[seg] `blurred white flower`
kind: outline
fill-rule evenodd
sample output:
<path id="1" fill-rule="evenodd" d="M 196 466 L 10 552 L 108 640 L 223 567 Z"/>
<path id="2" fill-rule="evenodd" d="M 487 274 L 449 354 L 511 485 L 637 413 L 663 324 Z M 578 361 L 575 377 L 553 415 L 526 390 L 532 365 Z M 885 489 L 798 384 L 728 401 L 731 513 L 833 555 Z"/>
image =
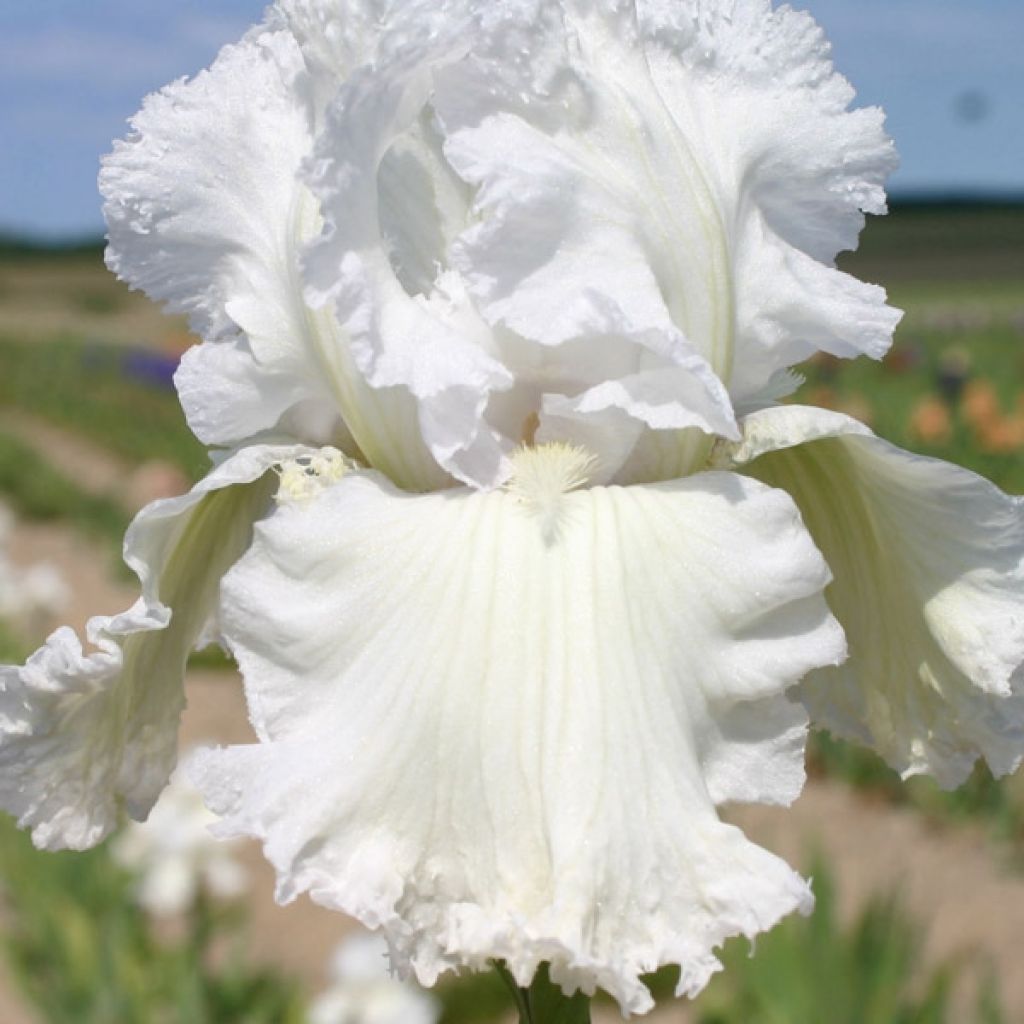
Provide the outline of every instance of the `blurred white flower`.
<path id="1" fill-rule="evenodd" d="M 52 616 L 62 613 L 68 606 L 71 596 L 70 589 L 62 573 L 53 563 L 43 561 L 32 564 L 22 571 L 18 583 L 26 612 L 30 616 Z"/>
<path id="2" fill-rule="evenodd" d="M 605 987 L 630 1012 L 653 1005 L 640 975 L 667 963 L 680 965 L 679 993 L 695 994 L 719 966 L 714 949 L 731 934 L 754 935 L 811 900 L 804 880 L 717 817 L 725 801 L 790 802 L 801 789 L 807 716 L 873 746 L 900 769 L 958 783 L 979 756 L 1006 773 L 1024 751 L 1024 520 L 1020 504 L 966 471 L 899 452 L 844 416 L 774 404 L 797 384 L 789 368 L 816 352 L 880 357 L 899 318 L 881 291 L 837 270 L 836 253 L 854 247 L 866 212 L 884 212 L 883 181 L 896 161 L 878 109 L 848 110 L 853 95 L 810 16 L 760 0 L 281 0 L 207 72 L 152 95 L 102 169 L 112 269 L 190 319 L 205 342 L 187 353 L 176 381 L 192 430 L 219 449 L 217 467 L 187 495 L 144 508 L 126 537 L 126 558 L 142 579 L 142 599 L 125 614 L 90 622 L 91 653 L 62 629 L 25 666 L 0 669 L 0 800 L 44 847 L 90 846 L 112 829 L 121 808 L 145 816 L 173 769 L 185 657 L 212 620 L 239 660 L 257 743 L 201 754 L 195 772 L 224 834 L 262 838 L 284 901 L 304 892 L 385 932 L 397 967 L 429 985 L 445 970 L 503 959 L 522 985 L 543 961 L 566 989 Z"/>
<path id="3" fill-rule="evenodd" d="M 50 562 L 44 561 L 34 563 L 25 568 L 18 567 L 9 558 L 8 551 L 14 524 L 14 515 L 4 506 L 0 504 L 0 619 L 14 621 L 31 628 L 41 621 L 48 622 L 65 611 L 70 601 L 70 589 L 59 569 Z"/>
<path id="4" fill-rule="evenodd" d="M 399 981 L 389 971 L 387 944 L 378 936 L 359 934 L 346 939 L 337 949 L 332 959 L 330 974 L 331 985 L 312 1002 L 309 1014 L 309 1024 L 434 1024 L 440 1017 L 438 1005 L 430 996 L 410 984 Z"/>
<path id="5" fill-rule="evenodd" d="M 209 828 L 217 819 L 204 805 L 200 795 L 179 769 L 173 775 L 145 822 L 131 822 L 111 845 L 111 853 L 118 863 L 138 876 L 137 896 L 140 905 L 155 915 L 167 916 L 183 913 L 193 906 L 202 889 L 213 897 L 230 898 L 238 896 L 245 890 L 247 879 L 232 844 L 219 841 L 212 836 Z"/>

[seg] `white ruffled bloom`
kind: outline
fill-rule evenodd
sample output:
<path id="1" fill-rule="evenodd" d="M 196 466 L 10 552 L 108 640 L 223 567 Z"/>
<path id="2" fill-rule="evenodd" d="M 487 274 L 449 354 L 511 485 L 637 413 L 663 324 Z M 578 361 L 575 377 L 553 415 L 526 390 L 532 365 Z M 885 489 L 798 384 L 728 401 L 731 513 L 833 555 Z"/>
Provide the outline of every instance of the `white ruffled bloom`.
<path id="1" fill-rule="evenodd" d="M 203 889 L 212 896 L 226 899 L 240 895 L 246 887 L 246 875 L 230 844 L 217 840 L 209 830 L 217 818 L 207 809 L 194 785 L 190 784 L 179 769 L 174 773 L 146 821 L 130 823 L 112 844 L 111 851 L 115 861 L 138 875 L 137 897 L 139 904 L 153 914 L 164 916 L 180 914 L 192 907 Z"/>
<path id="2" fill-rule="evenodd" d="M 719 965 L 713 950 L 730 934 L 754 935 L 812 899 L 805 881 L 716 815 L 725 801 L 790 802 L 801 789 L 807 718 L 872 746 L 904 773 L 928 771 L 952 786 L 983 756 L 998 774 L 1014 769 L 1024 750 L 1024 521 L 1021 504 L 964 470 L 896 450 L 851 420 L 818 410 L 774 404 L 795 384 L 789 368 L 815 352 L 880 357 L 898 320 L 882 292 L 835 269 L 836 252 L 854 247 L 866 212 L 884 212 L 883 182 L 895 161 L 878 109 L 848 110 L 853 90 L 830 66 L 827 44 L 809 16 L 759 0 L 278 0 L 262 23 L 200 75 L 151 97 L 102 170 L 113 270 L 191 319 L 204 342 L 186 354 L 176 382 L 193 431 L 229 451 L 190 495 L 149 505 L 128 532 L 125 556 L 142 578 L 143 598 L 126 614 L 89 623 L 90 654 L 64 629 L 22 667 L 0 669 L 0 800 L 45 847 L 89 846 L 113 828 L 121 808 L 144 817 L 172 770 L 185 656 L 212 620 L 239 660 L 258 743 L 201 754 L 194 773 L 225 834 L 258 836 L 276 869 L 281 900 L 305 893 L 384 932 L 397 968 L 430 985 L 443 970 L 503 959 L 523 985 L 543 960 L 565 989 L 604 987 L 633 1013 L 652 1006 L 639 975 L 667 962 L 680 965 L 679 993 L 697 993 Z"/>
<path id="3" fill-rule="evenodd" d="M 387 944 L 378 936 L 359 934 L 346 939 L 337 949 L 331 961 L 331 985 L 313 1001 L 308 1017 L 310 1024 L 434 1024 L 440 1017 L 438 1006 L 430 996 L 393 976 L 389 969 Z"/>

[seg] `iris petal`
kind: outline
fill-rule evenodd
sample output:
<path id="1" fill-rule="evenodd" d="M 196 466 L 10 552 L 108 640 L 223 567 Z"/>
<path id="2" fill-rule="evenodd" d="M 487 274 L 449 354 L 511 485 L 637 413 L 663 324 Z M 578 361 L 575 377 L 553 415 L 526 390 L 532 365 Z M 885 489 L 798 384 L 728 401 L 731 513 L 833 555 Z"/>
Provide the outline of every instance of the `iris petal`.
<path id="1" fill-rule="evenodd" d="M 155 502 L 140 512 L 125 538 L 125 559 L 142 581 L 142 596 L 132 608 L 118 616 L 93 618 L 86 629 L 91 652 L 68 627 L 57 630 L 23 667 L 0 666 L 0 806 L 32 829 L 36 845 L 50 849 L 85 848 L 96 844 L 116 826 L 122 808 L 135 818 L 144 818 L 164 786 L 175 764 L 179 715 L 184 704 L 183 677 L 185 662 L 216 607 L 221 576 L 248 544 L 253 522 L 269 501 L 273 479 L 262 479 L 272 465 L 297 448 L 251 448 L 225 461 L 185 496 Z"/>
<path id="2" fill-rule="evenodd" d="M 413 496 L 398 492 L 375 474 L 352 473 L 308 502 L 283 505 L 257 527 L 253 547 L 224 580 L 222 626 L 245 674 L 250 712 L 261 743 L 200 755 L 197 779 L 227 833 L 259 836 L 278 871 L 279 898 L 303 892 L 385 930 L 403 962 L 429 984 L 445 968 L 503 958 L 524 983 L 543 959 L 571 986 L 604 986 L 632 1011 L 650 1007 L 638 975 L 668 961 L 682 965 L 681 991 L 696 992 L 718 966 L 712 948 L 733 933 L 754 934 L 809 900 L 808 889 L 786 866 L 716 818 L 715 800 L 792 800 L 802 781 L 803 712 L 783 692 L 810 668 L 839 661 L 844 637 L 821 599 L 828 574 L 787 496 L 731 474 L 712 474 L 646 487 L 588 489 L 565 494 L 550 531 L 551 500 L 532 505 L 522 490 Z"/>
<path id="3" fill-rule="evenodd" d="M 301 262 L 305 247 L 322 228 L 318 203 L 302 180 L 301 168 L 310 155 L 322 115 L 303 52 L 276 15 L 236 45 L 224 48 L 211 69 L 150 96 L 133 121 L 133 134 L 104 159 L 100 182 L 109 234 L 108 265 L 122 278 L 176 312 L 185 312 L 204 343 L 186 354 L 175 380 L 191 428 L 207 444 L 235 445 L 281 427 L 307 442 L 348 444 L 410 488 L 442 487 L 449 479 L 422 446 L 412 399 L 400 391 L 371 389 L 353 364 L 349 338 L 333 317 L 306 307 Z"/>
<path id="4" fill-rule="evenodd" d="M 848 635 L 851 655 L 845 665 L 813 672 L 801 689 L 813 720 L 839 734 L 867 744 L 905 775 L 929 772 L 945 787 L 960 785 L 980 756 L 998 776 L 1015 770 L 1024 753 L 1024 503 L 965 469 L 897 449 L 848 417 L 811 408 L 789 407 L 756 412 L 744 422 L 746 440 L 735 452 L 732 460 L 758 478 L 791 494 L 835 576 L 826 596 Z"/>

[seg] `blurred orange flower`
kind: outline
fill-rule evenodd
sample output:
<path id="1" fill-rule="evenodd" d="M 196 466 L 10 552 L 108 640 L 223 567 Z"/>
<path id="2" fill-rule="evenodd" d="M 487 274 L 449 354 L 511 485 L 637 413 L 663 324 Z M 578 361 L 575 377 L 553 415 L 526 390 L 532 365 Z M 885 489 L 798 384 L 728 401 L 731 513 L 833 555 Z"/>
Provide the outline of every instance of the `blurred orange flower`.
<path id="1" fill-rule="evenodd" d="M 962 414 L 966 422 L 977 431 L 983 431 L 998 421 L 1002 415 L 998 395 L 992 382 L 986 378 L 976 378 L 965 386 L 960 406 Z"/>
<path id="2" fill-rule="evenodd" d="M 911 411 L 908 423 L 908 432 L 913 439 L 928 445 L 942 445 L 950 442 L 952 435 L 952 420 L 949 408 L 941 398 L 931 393 L 918 399 Z"/>

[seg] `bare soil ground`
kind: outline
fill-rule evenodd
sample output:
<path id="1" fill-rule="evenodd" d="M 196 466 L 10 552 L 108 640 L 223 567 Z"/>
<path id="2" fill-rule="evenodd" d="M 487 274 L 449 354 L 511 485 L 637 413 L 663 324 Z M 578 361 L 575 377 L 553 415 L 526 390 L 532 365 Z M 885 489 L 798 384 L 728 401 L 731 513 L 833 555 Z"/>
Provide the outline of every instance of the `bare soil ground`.
<path id="1" fill-rule="evenodd" d="M 40 457 L 87 493 L 98 496 L 111 496 L 119 501 L 126 492 L 127 483 L 133 474 L 134 467 L 108 450 L 36 416 L 25 413 L 0 409 L 0 431 L 13 436 L 38 452 Z"/>
<path id="2" fill-rule="evenodd" d="M 69 589 L 71 602 L 65 609 L 60 623 L 48 623 L 51 628 L 65 623 L 81 634 L 89 617 L 98 614 L 113 614 L 127 609 L 138 596 L 138 587 L 126 578 L 117 576 L 114 571 L 116 567 L 106 546 L 64 526 L 41 523 L 20 522 L 14 529 L 8 554 L 14 565 L 24 568 L 43 561 L 52 563 L 60 572 Z"/>
<path id="3" fill-rule="evenodd" d="M 184 347 L 188 342 L 184 318 L 164 316 L 157 306 L 119 281 L 107 271 L 97 254 L 74 259 L 9 261 L 0 261 L 0 334 L 23 339 L 50 337 L 70 330 L 79 336 L 120 344 Z"/>
<path id="4" fill-rule="evenodd" d="M 7 1024 L 37 1024 L 38 1019 L 19 999 L 8 977 L 5 969 L 0 969 L 0 1020 Z"/>
<path id="5" fill-rule="evenodd" d="M 104 447 L 44 419 L 21 411 L 14 412 L 0 408 L 0 432 L 13 436 L 37 452 L 40 458 L 88 494 L 112 499 L 133 514 L 151 501 L 180 494 L 189 489 L 189 480 L 178 467 L 160 460 L 152 460 L 137 466 Z"/>

